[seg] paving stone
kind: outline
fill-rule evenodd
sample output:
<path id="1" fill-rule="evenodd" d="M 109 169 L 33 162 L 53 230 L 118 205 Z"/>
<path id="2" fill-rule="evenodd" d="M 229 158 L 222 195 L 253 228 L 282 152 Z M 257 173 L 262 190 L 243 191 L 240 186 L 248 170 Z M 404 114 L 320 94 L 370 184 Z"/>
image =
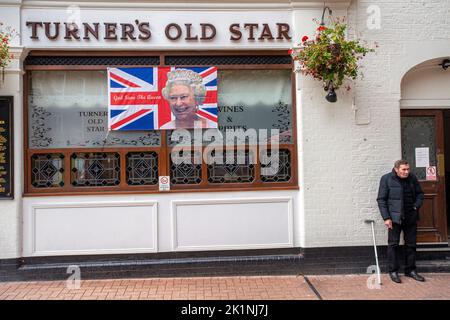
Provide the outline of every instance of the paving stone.
<path id="1" fill-rule="evenodd" d="M 401 275 L 403 284 L 394 284 L 386 274 L 382 274 L 382 284 L 378 289 L 375 283 L 375 275 L 316 275 L 307 277 L 309 284 L 303 276 L 257 276 L 215 277 L 171 278 L 140 278 L 97 280 L 82 280 L 79 289 L 68 288 L 65 281 L 0 282 L 0 300 L 25 300 L 30 299 L 55 300 L 96 300 L 100 299 L 113 300 L 127 300 L 131 299 L 158 300 L 221 300 L 225 299 L 248 300 L 316 300 L 320 298 L 332 300 L 340 299 L 351 300 L 399 299 L 414 300 L 418 299 L 427 300 L 450 300 L 450 273 L 424 273 L 427 282 L 421 283 Z"/>

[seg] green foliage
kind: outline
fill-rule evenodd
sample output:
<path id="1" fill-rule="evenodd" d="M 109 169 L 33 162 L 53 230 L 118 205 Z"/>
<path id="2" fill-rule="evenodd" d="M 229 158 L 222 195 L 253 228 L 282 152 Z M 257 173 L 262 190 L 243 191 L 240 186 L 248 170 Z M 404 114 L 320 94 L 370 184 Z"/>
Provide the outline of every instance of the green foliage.
<path id="1" fill-rule="evenodd" d="M 337 20 L 329 27 L 319 26 L 314 40 L 310 40 L 307 36 L 303 36 L 300 46 L 289 50 L 294 60 L 299 61 L 300 65 L 300 70 L 303 74 L 310 75 L 319 80 L 324 82 L 326 86 L 331 84 L 334 89 L 338 89 L 346 79 L 356 79 L 358 75 L 358 61 L 364 57 L 367 53 L 375 51 L 373 49 L 367 48 L 360 44 L 359 40 L 349 41 L 345 39 L 345 33 L 347 25 Z"/>

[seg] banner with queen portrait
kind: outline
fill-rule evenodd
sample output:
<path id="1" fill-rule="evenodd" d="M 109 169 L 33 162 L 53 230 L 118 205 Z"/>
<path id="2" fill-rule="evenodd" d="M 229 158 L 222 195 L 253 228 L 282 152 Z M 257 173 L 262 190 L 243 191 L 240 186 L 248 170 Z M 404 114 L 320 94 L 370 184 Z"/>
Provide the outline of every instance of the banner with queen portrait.
<path id="1" fill-rule="evenodd" d="M 218 128 L 217 90 L 217 67 L 148 67 L 132 68 L 108 68 L 108 129 L 118 131 L 153 130 L 204 128 Z"/>

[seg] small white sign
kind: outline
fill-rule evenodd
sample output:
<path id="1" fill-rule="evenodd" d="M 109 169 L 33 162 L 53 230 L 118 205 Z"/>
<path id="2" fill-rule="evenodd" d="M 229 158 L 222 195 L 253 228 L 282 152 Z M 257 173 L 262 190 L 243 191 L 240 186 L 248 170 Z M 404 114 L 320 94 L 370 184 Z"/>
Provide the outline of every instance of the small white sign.
<path id="1" fill-rule="evenodd" d="M 429 167 L 429 148 L 427 147 L 421 147 L 419 148 L 415 148 L 415 166 L 418 167 Z"/>
<path id="2" fill-rule="evenodd" d="M 430 166 L 426 167 L 426 180 L 437 180 L 436 167 L 437 166 Z"/>
<path id="3" fill-rule="evenodd" d="M 160 176 L 159 179 L 159 191 L 170 191 L 170 176 Z"/>

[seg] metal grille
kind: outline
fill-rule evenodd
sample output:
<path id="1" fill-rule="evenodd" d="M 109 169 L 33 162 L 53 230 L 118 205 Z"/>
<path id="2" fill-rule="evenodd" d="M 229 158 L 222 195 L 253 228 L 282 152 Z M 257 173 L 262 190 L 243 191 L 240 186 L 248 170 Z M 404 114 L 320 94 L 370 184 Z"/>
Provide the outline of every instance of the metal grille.
<path id="1" fill-rule="evenodd" d="M 109 56 L 40 56 L 28 56 L 25 60 L 25 65 L 131 65 L 159 65 L 160 61 L 159 56 L 121 56 L 119 57 Z"/>
<path id="2" fill-rule="evenodd" d="M 285 149 L 279 150 L 278 163 L 278 169 L 276 175 L 262 175 L 261 173 L 261 178 L 262 182 L 286 182 L 290 181 L 291 177 L 291 158 L 290 151 Z M 267 164 L 261 164 L 261 169 L 266 168 L 271 166 L 273 164 L 270 162 Z M 271 151 L 268 151 L 267 154 L 271 158 Z"/>
<path id="3" fill-rule="evenodd" d="M 254 161 L 251 161 L 253 155 L 250 151 L 246 150 L 247 151 L 234 151 L 234 158 L 232 163 L 227 163 L 226 158 L 226 152 L 223 152 L 223 164 L 219 164 L 215 163 L 208 166 L 208 182 L 213 183 L 250 183 L 254 181 L 255 173 L 255 168 Z M 214 151 L 210 153 L 213 157 L 215 156 Z"/>
<path id="4" fill-rule="evenodd" d="M 187 159 L 181 163 L 177 163 L 173 158 L 175 152 L 172 151 L 170 156 L 171 160 L 170 173 L 171 183 L 176 185 L 197 184 L 202 183 L 202 175 L 201 164 L 196 164 L 201 161 L 201 152 L 191 152 Z M 182 156 L 181 151 L 177 156 Z"/>
<path id="5" fill-rule="evenodd" d="M 159 56 L 73 56 L 28 56 L 25 60 L 25 65 L 131 65 L 153 65 L 155 66 L 160 64 L 160 60 Z M 292 60 L 290 56 L 286 55 L 251 55 L 247 56 L 241 55 L 236 56 L 165 56 L 165 65 L 175 65 L 179 66 L 184 65 L 249 65 L 285 64 L 291 64 Z"/>
<path id="6" fill-rule="evenodd" d="M 154 185 L 158 183 L 158 154 L 155 152 L 140 152 L 131 153 L 131 152 L 126 155 L 126 180 L 129 185 Z"/>
<path id="7" fill-rule="evenodd" d="M 249 56 L 240 55 L 236 56 L 165 56 L 165 65 L 175 65 L 179 66 L 186 65 L 249 65 L 247 64 L 255 65 L 278 64 L 291 64 L 292 58 L 288 55 L 284 56 L 261 55 Z"/>
<path id="8" fill-rule="evenodd" d="M 71 177 L 72 185 L 77 186 L 115 186 L 120 184 L 120 155 L 117 153 L 76 153 L 71 156 Z"/>
<path id="9" fill-rule="evenodd" d="M 39 188 L 62 187 L 64 186 L 63 176 L 64 170 L 64 155 L 57 153 L 55 154 L 36 154 L 32 155 L 31 160 L 32 171 L 31 178 L 31 182 L 34 188 Z"/>

